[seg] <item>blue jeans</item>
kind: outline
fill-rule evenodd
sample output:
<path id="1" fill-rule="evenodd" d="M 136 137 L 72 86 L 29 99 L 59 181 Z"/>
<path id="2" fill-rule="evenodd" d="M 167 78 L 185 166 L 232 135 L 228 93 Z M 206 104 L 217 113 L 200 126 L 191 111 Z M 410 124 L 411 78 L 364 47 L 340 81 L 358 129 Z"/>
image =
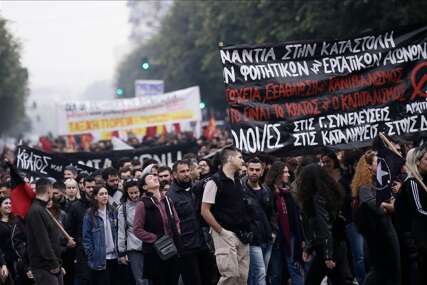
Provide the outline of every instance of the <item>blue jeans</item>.
<path id="1" fill-rule="evenodd" d="M 131 270 L 135 280 L 136 285 L 149 285 L 148 280 L 143 278 L 143 273 L 144 257 L 142 252 L 138 251 L 129 251 L 128 253 L 127 251 L 128 259 L 130 264 Z"/>
<path id="2" fill-rule="evenodd" d="M 349 244 L 353 260 L 353 267 L 355 274 L 355 276 L 359 284 L 362 284 L 365 279 L 367 272 L 366 272 L 364 252 L 364 240 L 362 236 L 358 231 L 354 223 L 349 223 L 351 224 L 346 225 L 346 234 Z"/>
<path id="3" fill-rule="evenodd" d="M 266 275 L 271 255 L 272 249 L 272 244 L 264 244 L 260 246 L 250 246 L 250 263 L 249 270 L 248 285 L 266 285 Z"/>
<path id="4" fill-rule="evenodd" d="M 291 244 L 291 249 L 292 253 L 291 256 L 286 256 L 282 244 L 279 246 L 274 246 L 272 252 L 270 264 L 270 285 L 283 285 L 283 273 L 285 262 L 289 273 L 293 285 L 304 285 L 303 273 L 303 269 L 301 265 L 293 259 L 293 247 L 294 243 L 292 239 Z"/>

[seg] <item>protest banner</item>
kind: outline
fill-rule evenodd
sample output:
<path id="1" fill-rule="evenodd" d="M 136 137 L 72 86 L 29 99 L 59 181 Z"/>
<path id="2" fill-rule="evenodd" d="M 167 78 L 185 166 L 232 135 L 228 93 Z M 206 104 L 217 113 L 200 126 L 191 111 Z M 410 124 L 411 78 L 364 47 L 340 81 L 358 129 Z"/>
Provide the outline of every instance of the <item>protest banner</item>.
<path id="1" fill-rule="evenodd" d="M 142 162 L 147 158 L 154 159 L 163 165 L 167 165 L 171 167 L 176 160 L 182 159 L 183 155 L 187 153 L 193 153 L 197 152 L 197 144 L 193 142 L 167 146 L 161 146 L 145 147 L 129 150 L 122 150 L 96 153 L 88 152 L 64 153 L 47 153 L 25 146 L 18 146 L 16 152 L 16 166 L 18 170 L 27 173 L 37 176 L 48 177 L 52 177 L 56 179 L 63 179 L 63 172 L 65 167 L 69 165 L 73 165 L 80 171 L 82 170 L 90 172 L 100 169 L 112 166 L 117 168 L 120 160 L 125 157 L 132 159 L 138 159 Z"/>
<path id="2" fill-rule="evenodd" d="M 346 149 L 367 146 L 381 132 L 388 136 L 418 135 L 427 132 L 426 102 L 427 94 L 427 27 L 403 27 L 380 33 L 374 33 L 343 40 L 288 42 L 278 44 L 225 46 L 220 47 L 220 56 L 223 67 L 226 99 L 229 105 L 228 112 L 234 144 L 245 153 L 265 152 L 269 153 L 294 155 L 317 152 L 326 147 L 337 149 Z"/>
<path id="3" fill-rule="evenodd" d="M 163 80 L 135 80 L 135 97 L 145 97 L 156 96 L 164 94 L 164 84 Z"/>
<path id="4" fill-rule="evenodd" d="M 80 171 L 94 172 L 97 169 L 83 165 L 79 165 L 76 160 L 73 162 L 64 160 L 61 153 L 48 153 L 32 148 L 25 146 L 19 145 L 16 150 L 16 167 L 18 171 L 26 173 L 36 177 L 51 177 L 57 180 L 63 180 L 63 173 L 66 166 L 73 166 Z"/>
<path id="5" fill-rule="evenodd" d="M 156 96 L 125 99 L 106 100 L 96 101 L 78 101 L 58 103 L 57 108 L 58 132 L 62 135 L 93 133 L 104 131 L 114 131 L 135 129 L 145 127 L 176 123 L 197 121 L 201 121 L 201 111 L 199 107 L 200 99 L 199 87 L 191 87 L 189 88 L 180 90 Z"/>

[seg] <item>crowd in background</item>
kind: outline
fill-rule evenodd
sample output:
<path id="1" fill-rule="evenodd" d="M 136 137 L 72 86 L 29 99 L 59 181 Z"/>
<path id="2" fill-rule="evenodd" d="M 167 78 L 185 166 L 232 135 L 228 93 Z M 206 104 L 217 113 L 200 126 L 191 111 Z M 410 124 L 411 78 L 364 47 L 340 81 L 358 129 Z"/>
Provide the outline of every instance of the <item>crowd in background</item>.
<path id="1" fill-rule="evenodd" d="M 427 189 L 423 183 L 427 183 L 427 145 L 394 144 L 415 172 L 403 172 L 393 183 L 393 195 L 391 199 L 378 203 L 376 199 L 377 152 L 370 148 L 336 152 L 326 148 L 321 154 L 295 157 L 278 157 L 266 155 L 243 158 L 239 151 L 231 147 L 224 147 L 230 140 L 220 132 L 216 137 L 208 141 L 198 141 L 200 151 L 196 154 L 187 154 L 170 168 L 154 160 L 123 159 L 117 169 L 110 167 L 91 173 L 78 173 L 72 166 L 65 169 L 63 182 L 42 178 L 31 182 L 14 168 L 11 152 L 5 152 L 0 190 L 0 284 L 78 284 L 272 284 L 320 284 L 326 276 L 330 284 L 427 284 Z M 207 154 L 220 150 L 215 156 L 204 158 Z"/>

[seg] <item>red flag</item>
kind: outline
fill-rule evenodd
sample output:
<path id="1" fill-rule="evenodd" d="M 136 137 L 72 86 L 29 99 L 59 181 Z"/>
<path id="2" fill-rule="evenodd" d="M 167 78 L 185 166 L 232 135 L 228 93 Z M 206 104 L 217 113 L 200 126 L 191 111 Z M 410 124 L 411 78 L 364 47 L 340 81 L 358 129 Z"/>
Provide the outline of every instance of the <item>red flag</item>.
<path id="1" fill-rule="evenodd" d="M 180 123 L 174 123 L 173 125 L 175 133 L 176 134 L 180 134 L 181 132 L 181 127 Z"/>
<path id="2" fill-rule="evenodd" d="M 157 128 L 157 126 L 149 126 L 151 127 L 147 127 L 146 132 L 144 139 L 144 140 L 148 138 L 152 138 L 156 136 Z"/>
<path id="3" fill-rule="evenodd" d="M 217 133 L 216 121 L 214 117 L 211 117 L 209 121 L 208 125 L 205 129 L 204 132 L 204 137 L 208 140 L 212 139 Z"/>
<path id="4" fill-rule="evenodd" d="M 49 138 L 45 136 L 41 136 L 39 139 L 39 141 L 41 145 L 43 151 L 50 153 L 52 150 L 52 144 L 49 139 Z"/>

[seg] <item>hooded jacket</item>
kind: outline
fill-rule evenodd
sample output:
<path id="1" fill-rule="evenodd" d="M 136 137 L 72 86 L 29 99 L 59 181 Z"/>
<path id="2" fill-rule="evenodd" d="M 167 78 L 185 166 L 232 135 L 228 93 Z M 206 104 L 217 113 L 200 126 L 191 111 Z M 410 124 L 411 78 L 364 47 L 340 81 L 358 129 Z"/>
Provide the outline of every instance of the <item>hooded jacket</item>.
<path id="1" fill-rule="evenodd" d="M 142 251 L 143 242 L 135 236 L 134 231 L 134 221 L 136 206 L 141 202 L 134 202 L 129 200 L 124 203 L 118 208 L 118 248 L 119 256 L 124 256 L 129 251 Z"/>

